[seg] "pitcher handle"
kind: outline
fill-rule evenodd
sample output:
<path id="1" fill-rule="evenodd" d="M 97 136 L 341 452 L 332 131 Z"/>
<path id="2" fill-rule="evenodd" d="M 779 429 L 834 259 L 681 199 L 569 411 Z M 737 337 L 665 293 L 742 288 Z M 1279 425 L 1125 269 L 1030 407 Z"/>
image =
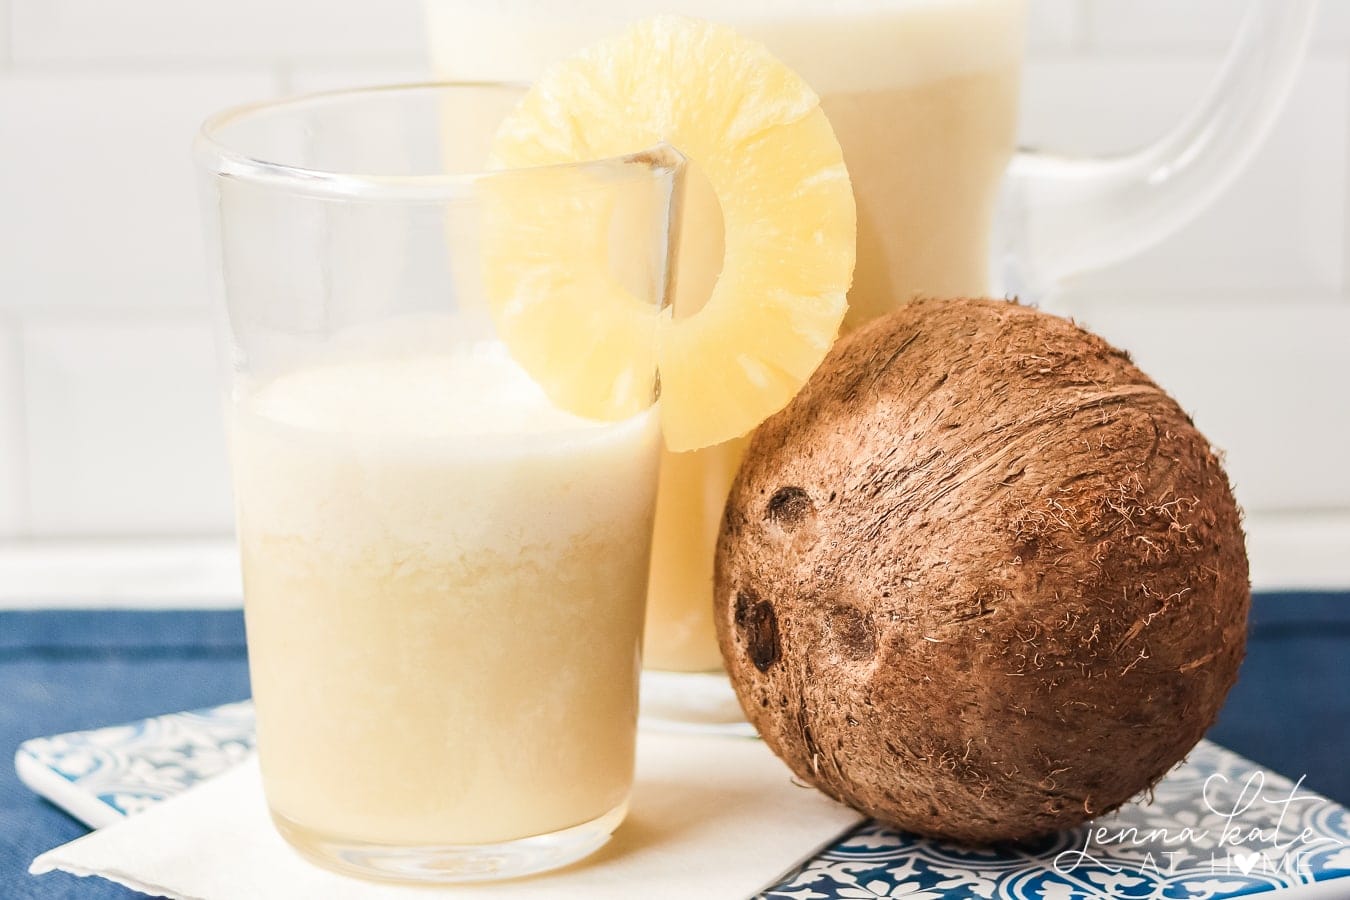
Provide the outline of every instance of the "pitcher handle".
<path id="1" fill-rule="evenodd" d="M 1180 125 L 1153 144 L 1125 156 L 1077 159 L 1035 151 L 1019 151 L 1010 167 L 994 233 L 992 269 L 1004 292 L 1043 303 L 1063 277 L 1112 264 L 1138 253 L 1173 233 L 1210 204 L 1244 167 L 1264 139 L 1289 94 L 1308 41 L 1317 0 L 1251 0 L 1223 67 L 1201 103 Z"/>

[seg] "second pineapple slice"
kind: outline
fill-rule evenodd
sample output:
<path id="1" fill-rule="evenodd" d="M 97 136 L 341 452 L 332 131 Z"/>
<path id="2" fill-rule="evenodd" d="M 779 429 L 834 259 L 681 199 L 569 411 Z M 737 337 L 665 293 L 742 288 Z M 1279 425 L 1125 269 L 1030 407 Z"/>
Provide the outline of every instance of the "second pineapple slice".
<path id="1" fill-rule="evenodd" d="M 855 256 L 856 212 L 842 153 L 813 90 L 764 48 L 723 26 L 680 17 L 664 16 L 638 24 L 617 38 L 592 46 L 543 76 L 499 130 L 493 153 L 494 168 L 519 168 L 608 158 L 668 142 L 704 174 L 721 206 L 725 239 L 722 271 L 705 306 L 691 316 L 657 322 L 656 365 L 661 378 L 663 430 L 668 447 L 679 452 L 715 444 L 745 433 L 788 402 L 826 354 L 842 322 Z M 569 292 L 535 269 L 531 277 L 495 279 L 493 301 L 515 356 L 558 402 L 594 416 L 627 408 L 616 396 L 615 375 L 648 365 L 651 356 L 635 320 L 637 306 L 611 296 L 573 297 L 561 306 L 548 302 Z M 551 348 L 582 348 L 605 357 L 586 367 L 559 368 Z M 573 256 L 553 271 L 575 284 L 577 267 L 608 268 L 603 252 Z M 576 219 L 549 222 L 545 204 L 534 205 L 530 227 L 560 235 L 576 232 Z M 615 279 L 597 274 L 591 281 L 615 289 Z"/>

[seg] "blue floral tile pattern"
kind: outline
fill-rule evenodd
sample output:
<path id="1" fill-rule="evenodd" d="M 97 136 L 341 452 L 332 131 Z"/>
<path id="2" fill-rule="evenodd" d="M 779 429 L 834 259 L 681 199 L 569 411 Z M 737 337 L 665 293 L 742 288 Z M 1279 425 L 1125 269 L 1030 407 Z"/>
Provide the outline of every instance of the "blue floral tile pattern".
<path id="1" fill-rule="evenodd" d="M 1297 886 L 1345 877 L 1344 897 L 1350 897 L 1350 811 L 1215 744 L 1203 742 L 1153 790 L 1153 794 L 1088 824 L 1027 846 L 974 849 L 897 832 L 874 823 L 865 823 L 762 895 L 763 900 L 1034 900 L 1216 900 L 1286 890 L 1281 896 L 1297 897 Z"/>
<path id="2" fill-rule="evenodd" d="M 207 709 L 159 716 L 130 724 L 28 740 L 20 746 L 16 763 L 22 777 L 33 768 L 24 766 L 25 758 L 67 782 L 83 796 L 94 796 L 116 816 L 132 815 L 227 769 L 247 756 L 254 747 L 254 716 L 251 702 L 245 701 Z M 87 818 L 71 807 L 69 790 L 47 778 L 51 791 L 34 788 L 81 818 Z"/>
<path id="3" fill-rule="evenodd" d="M 1274 892 L 1293 900 L 1311 884 L 1344 877 L 1344 897 L 1350 897 L 1350 811 L 1217 745 L 1203 742 L 1146 797 L 1111 815 L 1032 845 L 977 849 L 915 837 L 869 822 L 861 825 L 759 896 L 763 900 L 1216 900 Z M 31 740 L 20 747 L 16 764 L 29 785 L 94 826 L 134 814 L 232 766 L 253 750 L 253 711 L 250 702 L 152 718 L 128 725 Z"/>

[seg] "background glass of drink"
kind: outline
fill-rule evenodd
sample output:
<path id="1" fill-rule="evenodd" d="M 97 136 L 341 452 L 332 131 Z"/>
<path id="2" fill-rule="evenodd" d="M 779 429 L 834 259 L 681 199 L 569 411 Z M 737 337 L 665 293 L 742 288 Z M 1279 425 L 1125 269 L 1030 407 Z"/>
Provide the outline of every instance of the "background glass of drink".
<path id="1" fill-rule="evenodd" d="M 1041 154 L 1014 154 L 1028 0 L 746 0 L 597 0 L 583 4 L 555 4 L 540 0 L 426 0 L 433 66 L 442 78 L 532 81 L 543 68 L 645 16 L 672 12 L 721 21 L 762 42 L 815 88 L 843 149 L 857 199 L 858 255 L 846 329 L 854 328 L 918 296 L 959 297 L 1009 292 L 1043 303 L 1056 279 L 1136 253 L 1179 227 L 1214 197 L 1256 147 L 1287 93 L 1309 26 L 1314 0 L 1252 0 L 1247 20 L 1215 85 L 1192 117 L 1153 146 L 1117 160 L 1073 160 Z M 701 451 L 663 455 L 647 617 L 645 714 L 710 724 L 733 722 L 741 717 L 721 669 L 712 620 L 713 553 L 722 510 L 746 440 L 740 439 Z M 698 310 L 722 266 L 721 212 L 694 159 L 688 168 L 673 306 L 676 317 Z"/>
<path id="2" fill-rule="evenodd" d="M 559 231 L 548 215 L 567 210 L 565 237 L 604 249 L 629 295 L 659 311 L 665 302 L 671 205 L 680 157 L 664 149 L 577 166 L 479 175 L 494 130 L 519 91 L 485 86 L 424 86 L 328 94 L 229 111 L 208 120 L 197 143 L 223 358 L 228 366 L 228 416 L 261 768 L 272 819 L 288 841 L 321 864 L 374 878 L 435 881 L 506 877 L 563 865 L 601 845 L 625 814 L 633 769 L 641 637 L 659 454 L 655 371 L 638 372 L 629 410 L 606 422 L 561 410 L 517 360 L 498 289 L 504 259 L 525 282 L 535 274 L 519 250 Z M 555 348 L 557 366 L 585 348 Z"/>

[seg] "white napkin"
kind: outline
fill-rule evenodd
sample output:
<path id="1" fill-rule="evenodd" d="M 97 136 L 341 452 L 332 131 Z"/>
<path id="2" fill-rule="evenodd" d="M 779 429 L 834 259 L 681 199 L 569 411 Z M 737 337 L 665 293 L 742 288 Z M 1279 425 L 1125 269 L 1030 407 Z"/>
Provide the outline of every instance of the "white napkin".
<path id="1" fill-rule="evenodd" d="M 562 870 L 518 880 L 444 888 L 405 887 L 367 882 L 331 873 L 300 858 L 274 830 L 267 814 L 255 759 L 140 814 L 42 854 L 29 869 L 35 875 L 59 869 L 78 875 L 98 875 L 143 892 L 187 900 L 320 900 L 433 900 L 470 897 L 604 900 L 608 898 L 745 898 L 757 893 L 861 819 L 858 814 L 791 780 L 791 773 L 760 741 L 741 738 L 642 732 L 639 737 L 637 775 L 630 814 L 609 843 L 587 859 Z"/>

